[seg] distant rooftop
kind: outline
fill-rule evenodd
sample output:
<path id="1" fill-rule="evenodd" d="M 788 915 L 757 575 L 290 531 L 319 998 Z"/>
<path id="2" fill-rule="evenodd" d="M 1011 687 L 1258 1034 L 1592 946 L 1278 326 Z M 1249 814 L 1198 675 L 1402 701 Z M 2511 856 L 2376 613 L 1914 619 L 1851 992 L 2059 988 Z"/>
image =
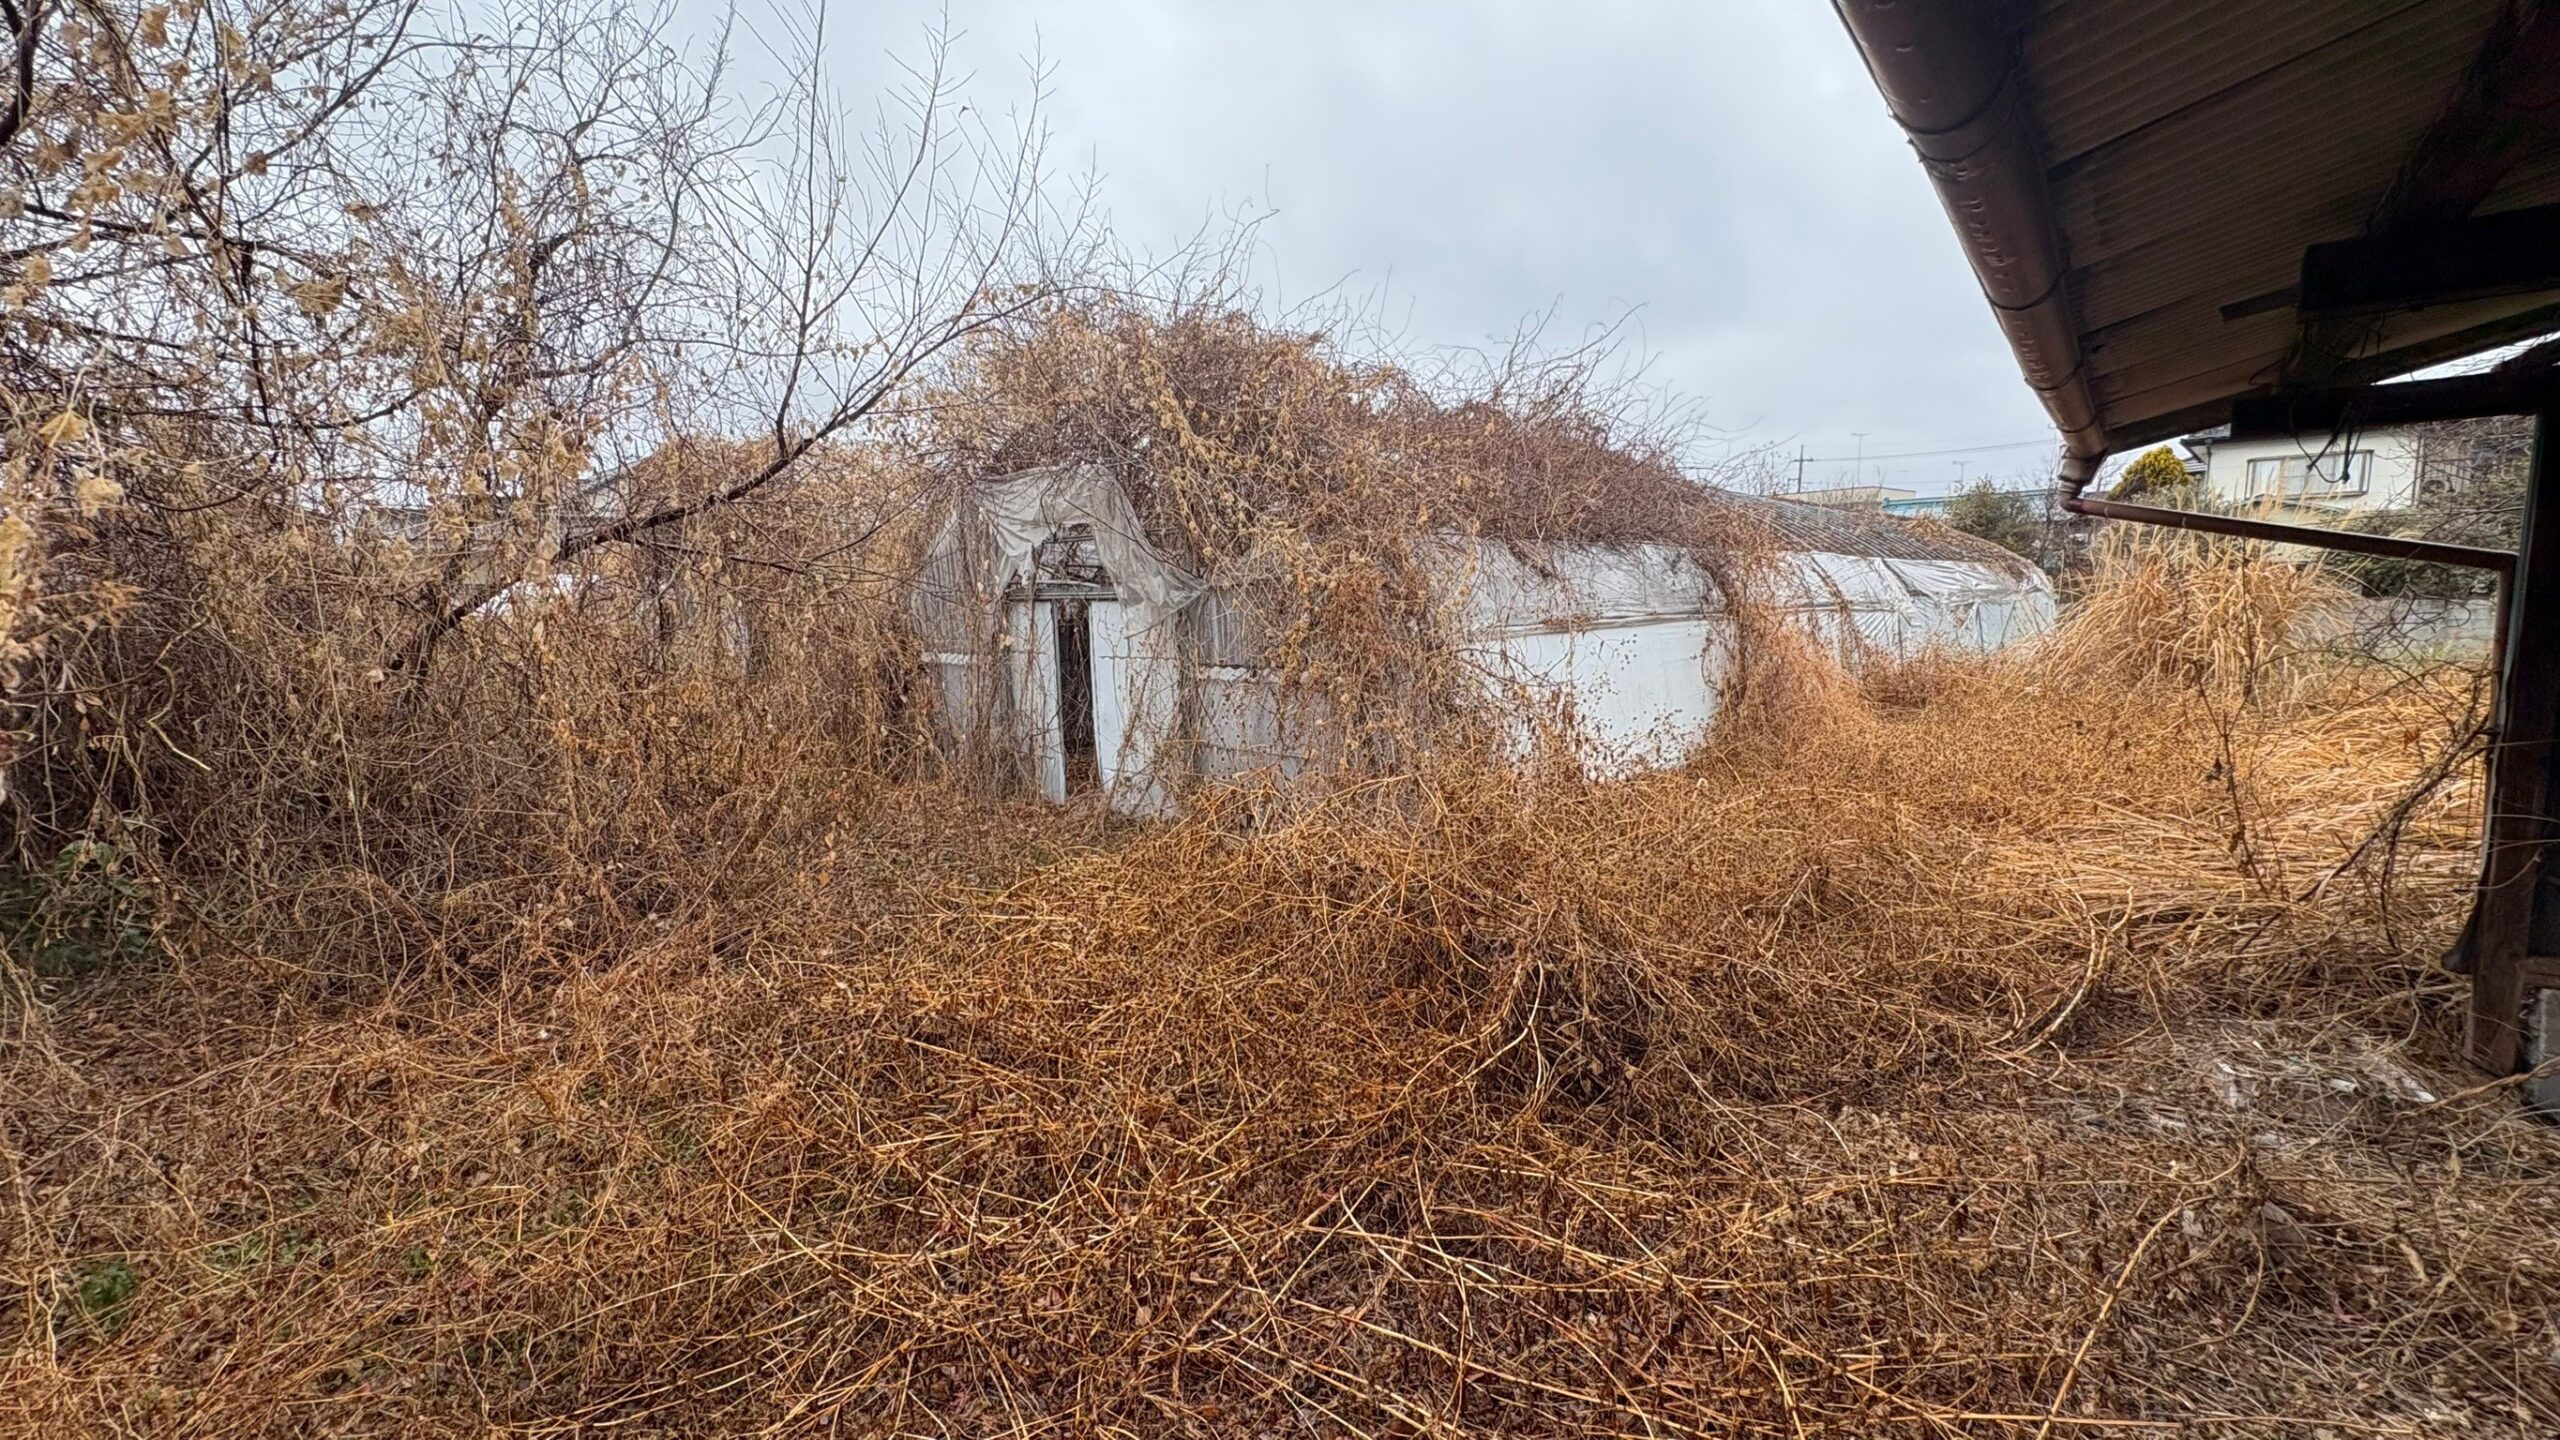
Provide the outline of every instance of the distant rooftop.
<path id="1" fill-rule="evenodd" d="M 1878 509 L 1892 501 L 1912 499 L 1918 492 L 1909 489 L 1879 485 L 1858 485 L 1789 492 L 1785 498 L 1799 503 L 1834 508 Z"/>
<path id="2" fill-rule="evenodd" d="M 1996 544 L 1931 521 L 1890 515 L 1879 508 L 1843 508 L 1803 503 L 1800 496 L 1791 494 L 1763 499 L 1738 495 L 1730 498 L 1767 524 L 1780 546 L 1792 551 L 1867 556 L 1888 560 L 1949 561 L 1992 566 L 2015 573 L 2034 568 L 2026 560 Z"/>

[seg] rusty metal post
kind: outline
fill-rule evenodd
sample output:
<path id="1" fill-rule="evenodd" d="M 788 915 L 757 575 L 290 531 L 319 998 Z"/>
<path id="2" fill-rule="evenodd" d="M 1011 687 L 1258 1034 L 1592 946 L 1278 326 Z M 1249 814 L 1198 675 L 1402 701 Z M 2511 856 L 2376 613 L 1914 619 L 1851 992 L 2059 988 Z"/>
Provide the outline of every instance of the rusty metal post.
<path id="1" fill-rule="evenodd" d="M 2467 1042 L 2471 1060 L 2493 1074 L 2513 1074 L 2523 1062 L 2524 1012 L 2538 929 L 2545 929 L 2544 858 L 2553 810 L 2553 741 L 2560 732 L 2560 453 L 2560 405 L 2539 412 L 2523 517 L 2523 542 L 2502 620 L 2505 654 L 2497 686 L 2494 741 L 2489 755 L 2483 877 L 2471 938 L 2472 992 Z"/>
<path id="2" fill-rule="evenodd" d="M 2287 544 L 2492 571 L 2503 579 L 2515 566 L 2516 556 L 2505 551 L 2377 533 L 2331 529 L 2202 511 L 2188 511 L 2083 497 L 2080 484 L 2065 480 L 2062 508 L 2070 513 L 2279 544 Z"/>

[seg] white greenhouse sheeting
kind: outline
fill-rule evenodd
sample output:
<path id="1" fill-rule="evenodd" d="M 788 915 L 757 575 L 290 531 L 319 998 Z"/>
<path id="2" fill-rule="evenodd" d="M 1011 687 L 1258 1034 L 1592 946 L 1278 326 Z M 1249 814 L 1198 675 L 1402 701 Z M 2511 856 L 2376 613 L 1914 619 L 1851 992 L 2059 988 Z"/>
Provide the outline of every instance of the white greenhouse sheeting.
<path id="1" fill-rule="evenodd" d="M 1660 545 L 1543 547 L 1531 560 L 1510 547 L 1483 543 L 1469 559 L 1471 644 L 1500 687 L 1529 698 L 1536 713 L 1572 721 L 1595 764 L 1610 771 L 1674 760 L 1698 741 L 1715 718 L 1731 658 L 1733 633 L 1718 587 L 1685 550 Z M 2031 567 L 1994 560 L 1921 560 L 1789 550 L 1761 578 L 1769 602 L 1847 661 L 1874 655 L 1906 660 L 1933 648 L 1984 653 L 2046 631 L 2055 619 L 2051 585 Z"/>
<path id="2" fill-rule="evenodd" d="M 1023 763 L 1052 801 L 1068 795 L 1059 626 L 1081 614 L 1087 627 L 1095 777 L 1108 802 L 1123 813 L 1163 814 L 1188 779 L 1300 769 L 1284 717 L 1305 725 L 1321 717 L 1283 716 L 1276 677 L 1260 665 L 1250 586 L 1193 576 L 1152 547 L 1123 488 L 1100 466 L 1031 471 L 976 487 L 971 506 L 947 520 L 930 553 L 916 608 L 953 732 L 993 740 Z M 1735 641 L 1722 587 L 1687 549 L 1663 544 L 1521 546 L 1451 538 L 1439 563 L 1459 640 L 1499 699 L 1518 705 L 1524 743 L 1541 719 L 1569 723 L 1594 765 L 1610 771 L 1677 759 L 1714 723 Z M 1871 540 L 1878 554 L 1791 547 L 1756 576 L 1771 603 L 1844 658 L 1908 658 L 1934 648 L 1984 652 L 2045 632 L 2054 621 L 2053 591 L 2040 572 L 1999 550 L 1938 532 L 1795 515 L 1779 528 L 1782 537 Z M 1065 574 L 1052 551 L 1090 557 Z"/>
<path id="3" fill-rule="evenodd" d="M 1859 641 L 1879 655 L 1907 659 L 1933 647 L 1987 652 L 2050 629 L 2055 616 L 2050 583 L 2030 568 L 2023 577 L 1989 562 L 1902 559 L 1820 552 L 1793 552 L 1783 556 L 1775 587 L 1780 607 L 1805 618 L 1847 658 L 1855 655 L 1837 627 L 1844 622 L 1855 626 Z"/>
<path id="4" fill-rule="evenodd" d="M 1452 542 L 1437 565 L 1449 594 L 1464 597 L 1465 629 L 1478 636 L 1614 625 L 1676 617 L 1694 617 L 1722 609 L 1721 589 L 1685 548 L 1656 544 L 1607 547 L 1592 545 L 1515 546 L 1493 541 Z"/>
<path id="5" fill-rule="evenodd" d="M 1505 691 L 1527 702 L 1518 733 L 1525 748 L 1537 719 L 1568 723 L 1592 762 L 1607 772 L 1676 761 L 1706 733 L 1717 713 L 1729 658 L 1730 626 L 1721 616 L 1665 618 L 1590 630 L 1516 632 L 1476 649 Z"/>

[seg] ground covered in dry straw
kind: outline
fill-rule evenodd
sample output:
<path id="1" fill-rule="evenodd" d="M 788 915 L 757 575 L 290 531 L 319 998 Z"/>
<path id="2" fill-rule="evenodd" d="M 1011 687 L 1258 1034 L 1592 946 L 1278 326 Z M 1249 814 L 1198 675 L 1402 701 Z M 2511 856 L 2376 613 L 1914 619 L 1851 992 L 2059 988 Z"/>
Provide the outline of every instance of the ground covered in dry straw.
<path id="1" fill-rule="evenodd" d="M 288 925 L 163 937 L 150 961 L 19 980 L 0 1066 L 6 1165 L 0 1422 L 16 1433 L 263 1434 L 1676 1434 L 2545 1435 L 2560 1421 L 2559 1142 L 2453 1063 L 2452 990 L 2428 968 L 2464 898 L 2477 793 L 2452 757 L 2478 699 L 2471 678 L 2298 658 L 2235 617 L 2285 604 L 2280 567 L 2119 573 L 2055 644 L 1992 662 L 1933 663 L 1797 694 L 1793 711 L 1670 772 L 1614 783 L 1431 767 L 1282 812 L 1245 792 L 1207 796 L 1182 822 L 1128 830 L 910 785 L 872 795 L 750 893 L 640 905 L 526 874 L 478 960 L 356 973 Z"/>

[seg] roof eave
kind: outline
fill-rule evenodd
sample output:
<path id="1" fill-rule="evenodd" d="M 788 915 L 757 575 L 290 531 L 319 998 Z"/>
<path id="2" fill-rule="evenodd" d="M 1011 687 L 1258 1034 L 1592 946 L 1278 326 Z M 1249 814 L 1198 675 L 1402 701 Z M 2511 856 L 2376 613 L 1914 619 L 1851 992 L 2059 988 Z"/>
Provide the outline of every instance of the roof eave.
<path id="1" fill-rule="evenodd" d="M 2026 380 L 2038 395 L 2061 436 L 2065 483 L 2086 483 L 2111 448 L 2089 380 L 2058 229 L 2054 223 L 2042 148 L 2029 116 L 2013 51 L 1997 28 L 1990 7 L 1965 0 L 1833 0 L 1890 110 L 1917 150 Z"/>

